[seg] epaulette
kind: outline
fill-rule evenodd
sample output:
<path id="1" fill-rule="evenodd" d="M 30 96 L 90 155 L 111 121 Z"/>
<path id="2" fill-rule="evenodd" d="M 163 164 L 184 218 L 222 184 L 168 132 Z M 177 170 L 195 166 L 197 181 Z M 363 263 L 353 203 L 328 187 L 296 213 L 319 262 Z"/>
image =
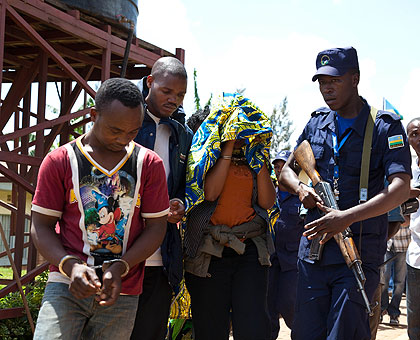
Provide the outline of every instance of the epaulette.
<path id="1" fill-rule="evenodd" d="M 393 120 L 397 121 L 402 119 L 402 117 L 394 112 L 381 110 L 378 110 L 377 117 L 386 116 L 388 116 L 392 118 Z"/>
<path id="2" fill-rule="evenodd" d="M 323 114 L 326 115 L 324 114 L 329 114 L 331 110 L 329 108 L 325 107 L 320 107 L 322 108 L 319 108 L 313 112 L 311 114 L 312 117 Z"/>

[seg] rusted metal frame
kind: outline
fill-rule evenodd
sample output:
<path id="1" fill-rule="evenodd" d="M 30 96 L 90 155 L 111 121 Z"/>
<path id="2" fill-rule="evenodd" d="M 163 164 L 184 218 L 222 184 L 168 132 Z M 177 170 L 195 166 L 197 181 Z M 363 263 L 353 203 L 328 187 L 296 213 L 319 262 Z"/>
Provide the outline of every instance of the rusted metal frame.
<path id="1" fill-rule="evenodd" d="M 14 280 L 6 279 L 2 279 L 1 281 L 0 279 L 0 284 L 7 285 L 12 282 L 14 282 Z M 0 258 L 1 258 L 7 255 L 7 252 L 5 251 L 1 252 L 0 253 Z M 24 248 L 28 247 L 31 243 L 32 242 L 27 242 L 23 244 L 23 248 Z M 12 254 L 13 253 L 15 252 L 15 248 L 11 248 L 10 250 Z M 30 235 L 30 233 L 26 233 L 23 235 L 28 236 Z M 6 283 L 1 283 L 3 282 L 8 282 Z"/>
<path id="2" fill-rule="evenodd" d="M 112 49 L 110 40 L 108 39 L 106 42 L 106 46 L 103 50 L 102 58 L 101 79 L 102 82 L 110 78 L 111 62 L 111 57 Z M 110 25 L 106 25 L 106 29 L 109 35 L 110 33 L 111 35 L 111 29 Z"/>
<path id="3" fill-rule="evenodd" d="M 30 66 L 28 66 L 32 63 L 29 61 L 23 60 L 19 58 L 15 57 L 14 58 L 13 60 L 7 58 L 12 58 L 13 56 L 14 55 L 5 54 L 4 60 L 6 60 L 10 61 L 13 65 L 18 66 L 22 66 L 30 68 Z M 54 66 L 50 66 L 52 67 L 48 67 L 48 75 L 61 78 L 66 77 L 68 77 L 66 73 L 58 69 Z M 4 77 L 5 79 L 12 78 L 14 78 L 10 76 L 13 74 L 16 74 L 16 72 L 8 71 L 9 72 L 5 72 Z M 36 75 L 34 79 L 35 80 L 36 79 Z"/>
<path id="4" fill-rule="evenodd" d="M 38 88 L 38 94 L 37 117 L 37 124 L 45 122 L 46 99 L 47 83 L 48 56 L 46 52 L 42 50 L 40 53 L 39 79 Z M 42 158 L 44 155 L 44 131 L 39 129 L 36 133 L 36 137 L 35 156 Z"/>
<path id="5" fill-rule="evenodd" d="M 23 165 L 38 166 L 42 163 L 42 158 L 38 157 L 31 156 L 18 154 L 10 152 L 8 152 L 0 151 L 0 161 L 8 162 L 13 163 L 17 163 Z M 26 147 L 24 148 L 20 148 L 20 150 L 22 150 L 26 149 Z"/>
<path id="6" fill-rule="evenodd" d="M 181 48 L 176 48 L 176 52 L 175 54 L 176 58 L 180 60 L 184 65 L 185 63 L 185 50 Z"/>
<path id="7" fill-rule="evenodd" d="M 31 95 L 31 88 L 33 87 L 29 87 L 24 97 L 24 100 L 22 114 L 22 127 L 20 128 L 25 128 L 29 127 L 30 123 L 30 117 Z M 22 149 L 22 154 L 27 155 L 28 155 L 29 141 L 29 135 L 25 135 L 20 138 L 21 144 L 20 142 L 20 146 Z M 20 172 L 21 176 L 25 176 L 27 172 L 27 166 L 23 164 L 21 165 Z"/>
<path id="8" fill-rule="evenodd" d="M 50 81 L 55 81 L 59 79 L 67 78 L 68 76 L 66 73 L 60 70 L 55 67 L 49 67 L 48 70 L 48 74 L 51 78 Z M 9 82 L 10 83 L 14 83 L 17 76 L 18 72 L 14 71 L 5 71 L 7 72 L 3 72 L 3 83 Z M 34 80 L 34 81 L 37 80 L 36 74 Z"/>
<path id="9" fill-rule="evenodd" d="M 60 44 L 56 43 L 52 43 L 51 46 L 53 46 L 55 50 L 65 56 L 81 62 L 87 65 L 93 65 L 99 68 L 103 68 L 103 61 L 102 61 L 95 58 L 78 52 L 68 48 Z M 111 58 L 109 58 L 109 63 L 110 71 L 111 71 L 116 74 L 120 74 L 120 70 L 117 66 L 111 65 Z M 111 54 L 111 48 L 109 48 L 110 52 Z M 102 60 L 103 60 L 103 56 L 102 55 Z"/>
<path id="10" fill-rule="evenodd" d="M 45 137 L 44 142 L 45 140 L 45 150 L 49 151 L 56 137 L 61 130 L 63 123 L 70 121 L 71 119 L 75 119 L 79 117 L 87 114 L 90 112 L 90 108 L 81 110 L 74 113 L 62 116 L 52 121 L 47 121 L 48 125 L 42 125 L 46 123 L 39 124 L 46 127 L 44 129 L 53 127 L 49 135 Z M 35 168 L 33 167 L 28 173 L 26 180 L 30 182 L 34 181 Z M 29 129 L 35 129 L 37 130 L 41 127 L 38 125 Z M 53 125 L 49 124 L 54 121 L 57 122 Z"/>
<path id="11" fill-rule="evenodd" d="M 26 180 L 22 178 L 15 172 L 14 172 L 1 164 L 0 165 L 0 173 L 1 173 L 6 177 L 10 179 L 15 184 L 17 184 L 21 186 L 27 191 L 32 194 L 34 194 L 35 190 L 33 185 L 29 182 Z"/>
<path id="12" fill-rule="evenodd" d="M 109 39 L 112 45 L 112 51 L 116 54 L 123 56 L 125 49 L 125 41 L 113 35 L 109 35 L 105 32 L 95 27 L 73 17 L 45 3 L 35 0 L 25 0 L 25 2 L 18 0 L 8 0 L 9 4 L 10 5 L 31 16 L 37 17 L 39 19 L 51 24 L 64 31 L 74 36 L 77 36 L 82 38 L 101 48 L 106 48 L 106 41 Z M 138 46 L 133 46 L 130 52 L 130 59 L 138 63 L 143 63 L 150 67 L 153 65 L 156 60 L 161 56 Z"/>
<path id="13" fill-rule="evenodd" d="M 12 212 L 17 212 L 17 208 L 14 206 L 8 203 L 1 200 L 0 201 L 0 206 L 6 209 L 11 211 Z M 30 220 L 31 218 L 31 216 L 27 214 L 25 214 L 25 217 Z"/>
<path id="14" fill-rule="evenodd" d="M 78 127 L 80 126 L 84 126 L 85 125 L 91 121 L 91 119 L 92 118 L 88 117 L 82 120 L 77 122 L 77 123 L 72 124 L 71 126 L 73 130 Z M 87 110 L 89 109 L 91 108 L 87 108 Z"/>
<path id="15" fill-rule="evenodd" d="M 58 125 L 79 117 L 89 113 L 91 108 L 87 108 L 65 116 L 61 116 L 58 118 L 51 120 L 46 120 L 45 122 L 26 128 L 20 130 L 6 135 L 0 136 L 0 143 L 3 143 L 14 138 L 26 135 L 35 132 L 46 129 L 50 129 Z M 28 145 L 31 146 L 31 143 Z M 17 150 L 12 150 L 15 151 Z"/>
<path id="16" fill-rule="evenodd" d="M 26 205 L 27 197 L 26 192 L 20 185 L 18 188 L 18 209 L 16 221 L 16 226 L 15 243 L 14 247 L 15 251 L 14 260 L 19 277 L 21 276 L 22 272 L 23 261 L 23 257 L 25 238 L 25 234 L 26 220 L 25 216 L 26 212 Z"/>
<path id="17" fill-rule="evenodd" d="M 71 109 L 79 96 L 82 89 L 81 85 L 76 83 L 76 85 L 66 101 L 62 97 L 62 100 L 65 104 L 64 109 L 60 112 L 60 116 L 66 116 L 70 115 Z M 45 143 L 48 151 L 53 143 L 55 138 L 59 134 L 65 123 L 69 122 L 72 119 L 78 118 L 80 116 L 72 116 L 69 120 L 62 121 L 64 122 L 59 125 L 54 127 L 51 131 L 49 135 L 45 139 Z M 89 79 L 94 69 L 95 69 L 93 65 L 91 66 L 86 66 L 82 72 L 82 76 L 87 80 Z"/>
<path id="18" fill-rule="evenodd" d="M 3 319 L 7 319 L 16 318 L 24 316 L 25 312 L 25 311 L 24 307 L 18 307 L 14 308 L 0 309 L 0 320 Z"/>
<path id="19" fill-rule="evenodd" d="M 37 74 L 36 70 L 38 70 L 39 58 L 38 58 L 27 68 L 25 67 L 18 71 L 17 76 L 8 92 L 8 93 L 2 105 L 2 109 L 0 119 L 0 130 L 3 130 L 4 128 L 18 104 L 35 78 Z"/>
<path id="20" fill-rule="evenodd" d="M 39 44 L 41 48 L 53 58 L 72 78 L 82 85 L 85 90 L 93 97 L 95 96 L 95 92 L 81 76 L 65 61 L 63 57 L 54 50 L 52 46 L 49 45 L 47 41 L 40 36 L 38 32 L 34 29 L 25 21 L 23 17 L 19 15 L 17 11 L 9 5 L 7 8 L 8 13 L 12 20 L 22 28 L 29 36 L 32 39 Z M 9 2 L 14 2 L 13 0 Z"/>
<path id="21" fill-rule="evenodd" d="M 15 256 L 15 261 L 14 259 L 10 251 L 10 249 L 8 245 L 2 224 L 0 222 L 0 230 L 1 238 L 3 242 L 13 271 L 15 280 L 21 295 L 22 300 L 23 302 L 27 317 L 31 327 L 32 333 L 34 333 L 35 329 L 34 323 L 32 317 L 26 297 L 26 296 L 23 291 L 21 279 L 20 281 L 20 270 L 16 265 L 15 263 L 16 257 L 18 254 L 16 251 Z"/>
<path id="22" fill-rule="evenodd" d="M 60 116 L 65 110 L 66 102 L 69 100 L 67 99 L 70 94 L 71 90 L 71 81 L 70 79 L 66 79 L 61 82 L 61 91 Z M 68 142 L 69 138 L 69 122 L 65 123 L 67 124 L 62 124 L 62 127 L 60 133 L 60 145 L 63 145 Z"/>
<path id="23" fill-rule="evenodd" d="M 32 281 L 37 276 L 43 272 L 48 269 L 49 263 L 45 262 L 29 272 L 25 275 L 20 278 L 20 280 L 22 284 L 26 284 Z M 15 280 L 7 286 L 0 290 L 0 298 L 4 297 L 5 296 L 11 292 L 16 291 L 17 285 L 15 281 Z"/>
<path id="24" fill-rule="evenodd" d="M 0 70 L 3 70 L 3 60 L 4 50 L 5 32 L 6 12 L 6 5 L 7 0 L 0 0 Z M 1 94 L 2 77 L 2 73 L 4 72 L 0 72 L 0 92 Z M 0 105 L 0 117 L 2 114 L 2 108 Z"/>

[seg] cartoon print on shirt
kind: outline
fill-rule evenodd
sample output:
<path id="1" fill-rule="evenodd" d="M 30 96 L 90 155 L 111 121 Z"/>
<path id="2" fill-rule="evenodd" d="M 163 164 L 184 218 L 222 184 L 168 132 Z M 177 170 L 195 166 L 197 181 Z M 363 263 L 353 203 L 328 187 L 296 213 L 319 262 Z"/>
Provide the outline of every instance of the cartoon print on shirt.
<path id="1" fill-rule="evenodd" d="M 95 253 L 103 255 L 110 254 L 121 254 L 123 245 L 125 230 L 132 206 L 135 202 L 134 200 L 135 182 L 134 178 L 124 171 L 118 171 L 110 177 L 93 167 L 90 175 L 84 177 L 80 183 L 80 192 L 85 214 L 85 226 L 91 254 Z"/>

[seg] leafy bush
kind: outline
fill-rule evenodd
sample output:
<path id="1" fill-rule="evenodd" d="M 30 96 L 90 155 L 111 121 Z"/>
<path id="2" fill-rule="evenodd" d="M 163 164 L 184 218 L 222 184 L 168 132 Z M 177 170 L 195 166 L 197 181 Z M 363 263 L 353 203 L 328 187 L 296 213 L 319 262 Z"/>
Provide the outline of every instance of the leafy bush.
<path id="1" fill-rule="evenodd" d="M 24 316 L 17 318 L 0 320 L 0 339 L 7 340 L 21 340 L 32 339 L 32 331 L 25 312 Z M 48 270 L 36 277 L 38 278 L 32 283 L 27 285 L 24 289 L 32 317 L 35 323 L 38 315 L 48 276 Z M 19 291 L 11 293 L 0 299 L 0 309 L 14 308 L 19 307 L 24 307 L 21 295 Z"/>

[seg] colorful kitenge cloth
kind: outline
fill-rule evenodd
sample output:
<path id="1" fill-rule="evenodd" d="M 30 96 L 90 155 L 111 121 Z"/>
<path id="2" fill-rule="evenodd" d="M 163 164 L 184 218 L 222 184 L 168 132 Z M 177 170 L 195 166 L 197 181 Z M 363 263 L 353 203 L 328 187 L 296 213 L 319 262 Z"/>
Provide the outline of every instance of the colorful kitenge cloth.
<path id="1" fill-rule="evenodd" d="M 186 185 L 186 215 L 195 206 L 204 201 L 204 181 L 207 171 L 213 167 L 221 153 L 221 143 L 226 141 L 241 139 L 245 141 L 244 150 L 245 156 L 250 167 L 258 174 L 266 160 L 269 170 L 271 167 L 268 161 L 272 134 L 271 123 L 267 116 L 256 106 L 248 99 L 238 94 L 224 94 L 218 105 L 216 105 L 210 114 L 197 131 L 194 136 L 188 159 Z M 273 225 L 278 215 L 273 210 L 270 214 L 270 219 Z"/>

